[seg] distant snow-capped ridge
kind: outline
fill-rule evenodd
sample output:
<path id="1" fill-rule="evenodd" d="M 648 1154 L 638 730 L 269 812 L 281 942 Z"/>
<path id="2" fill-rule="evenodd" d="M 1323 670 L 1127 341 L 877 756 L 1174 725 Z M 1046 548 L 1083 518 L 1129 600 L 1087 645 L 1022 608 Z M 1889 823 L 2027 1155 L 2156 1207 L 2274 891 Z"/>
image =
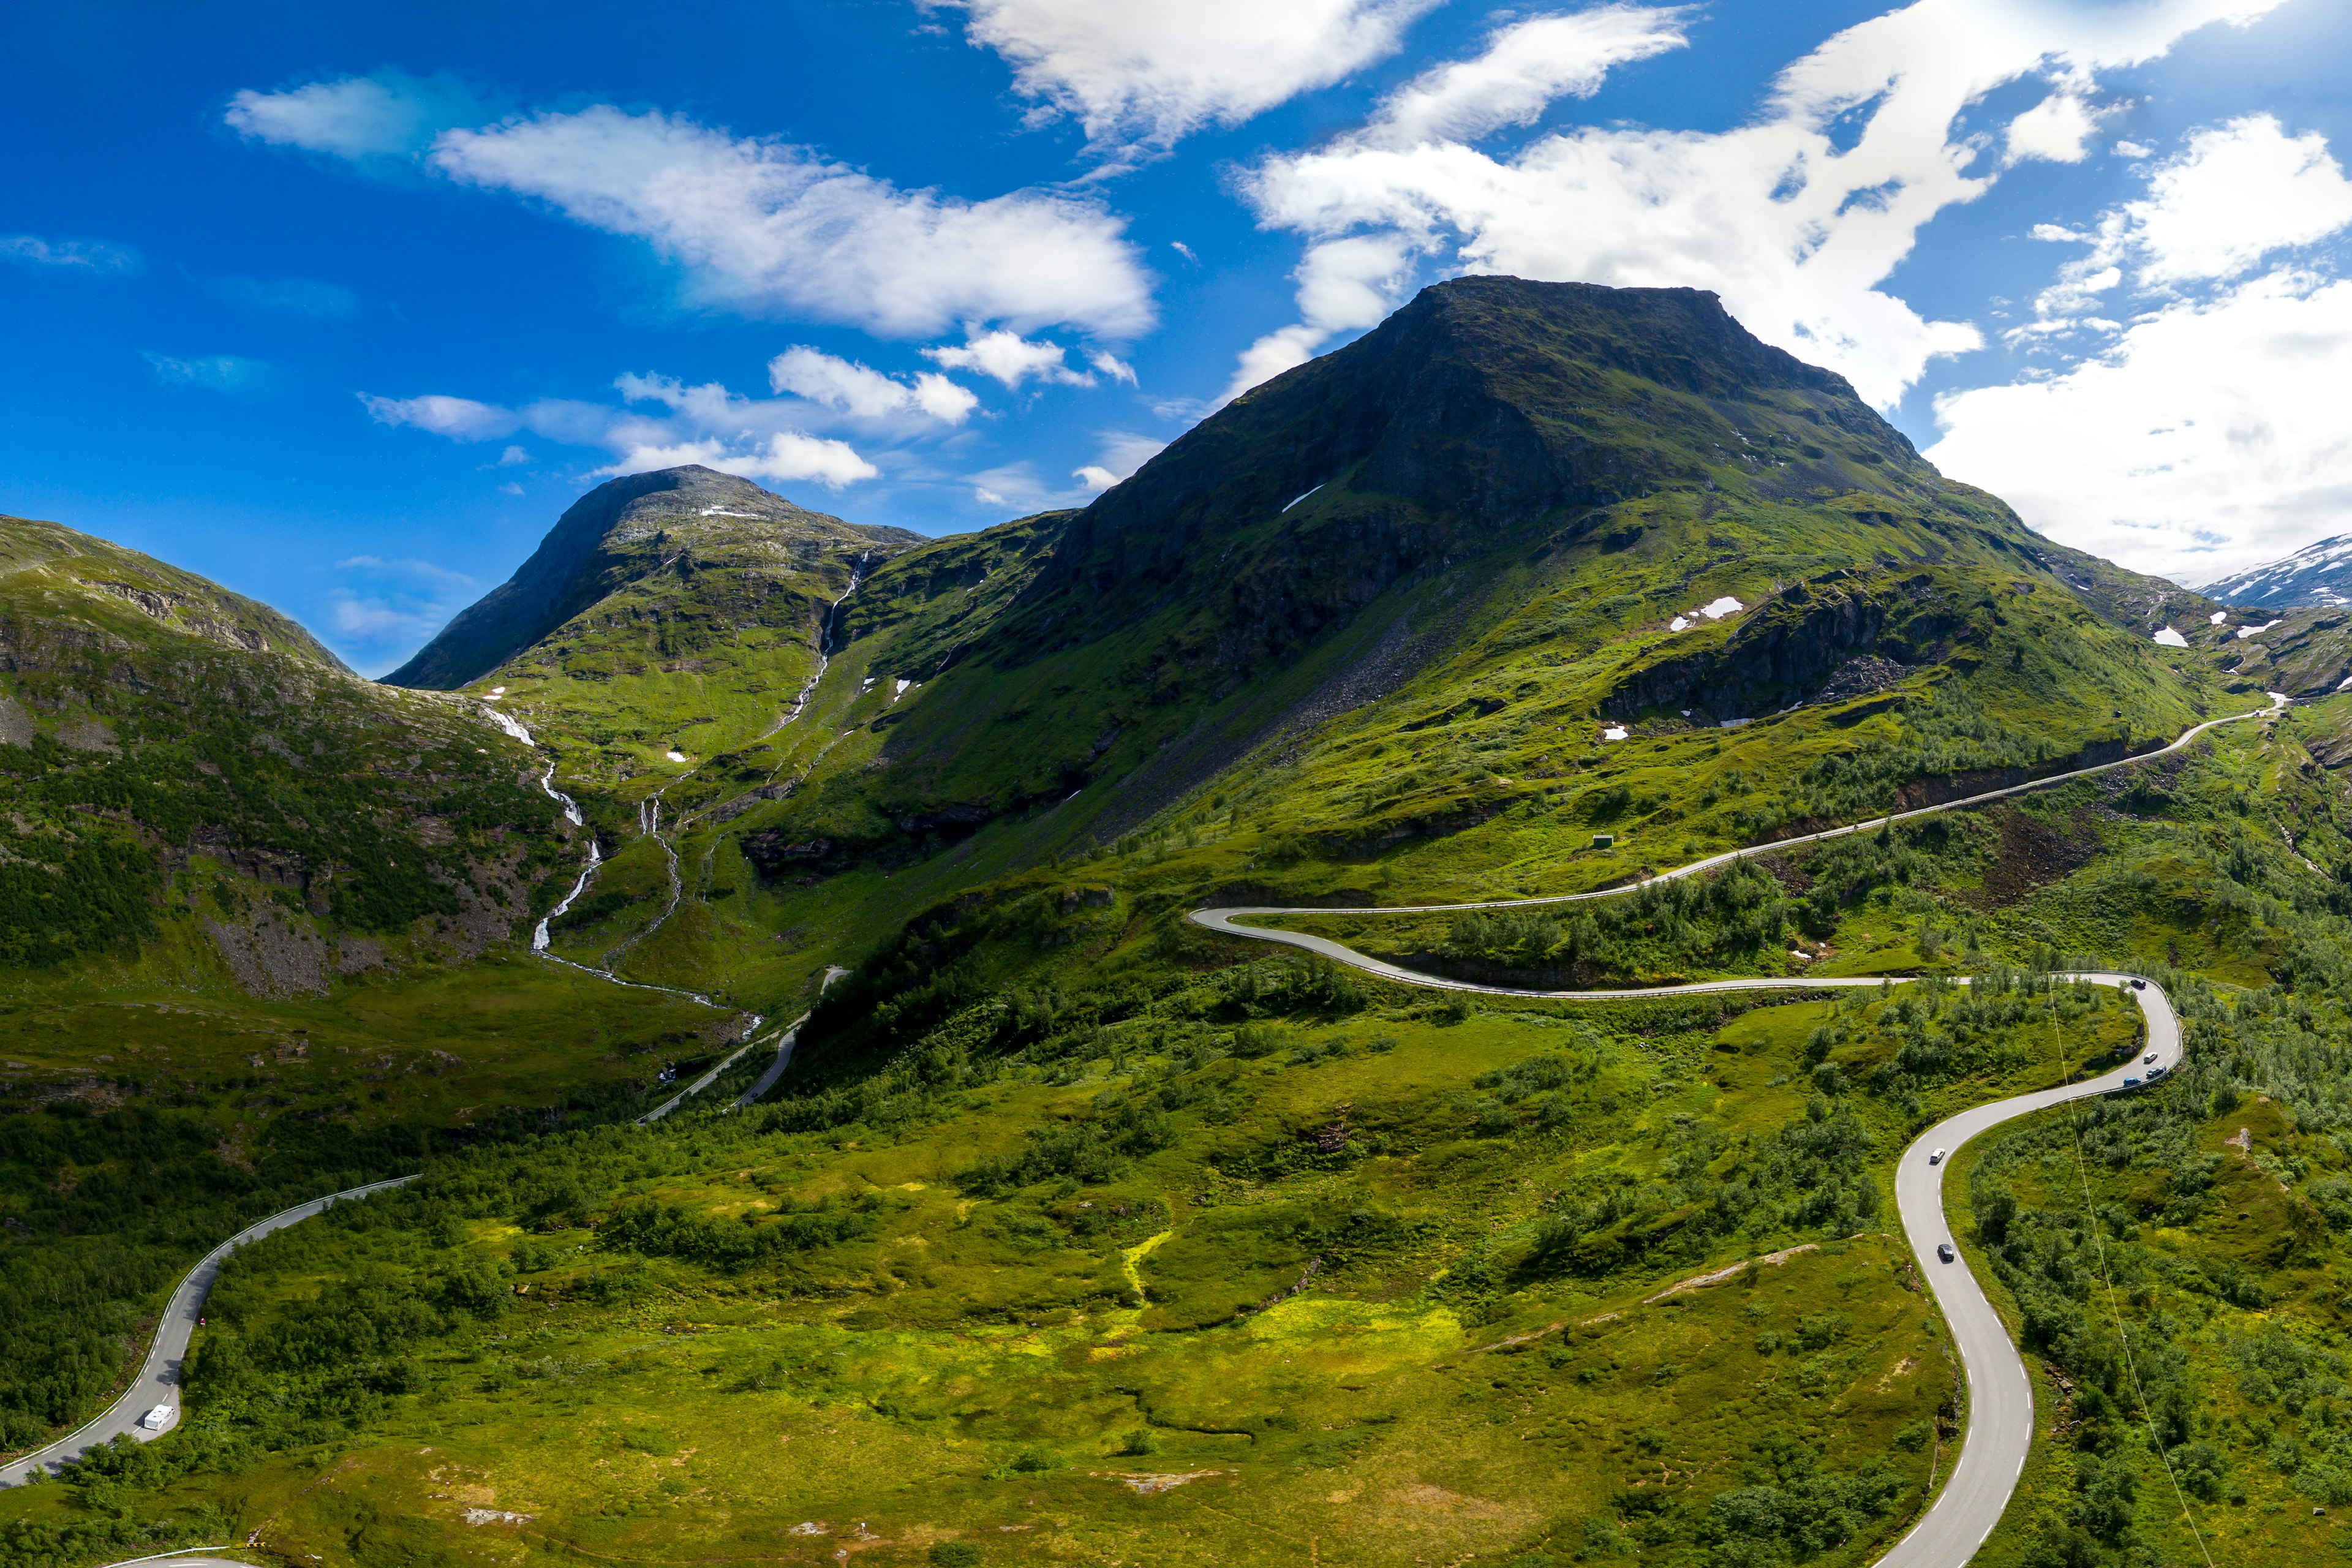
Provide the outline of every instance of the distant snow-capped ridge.
<path id="1" fill-rule="evenodd" d="M 2281 560 L 2206 584 L 2198 591 L 2228 605 L 2273 608 L 2352 605 L 2352 533 L 2323 539 Z"/>

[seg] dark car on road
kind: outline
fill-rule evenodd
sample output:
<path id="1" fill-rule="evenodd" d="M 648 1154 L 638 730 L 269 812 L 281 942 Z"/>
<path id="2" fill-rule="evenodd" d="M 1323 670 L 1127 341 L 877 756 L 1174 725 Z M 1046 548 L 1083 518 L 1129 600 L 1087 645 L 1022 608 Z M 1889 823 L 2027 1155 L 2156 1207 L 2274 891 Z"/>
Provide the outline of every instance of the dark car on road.
<path id="1" fill-rule="evenodd" d="M 1948 1264 L 1955 1261 L 1956 1254 L 1953 1245 L 1948 1241 L 1937 1245 L 1937 1251 L 1939 1260 Z"/>

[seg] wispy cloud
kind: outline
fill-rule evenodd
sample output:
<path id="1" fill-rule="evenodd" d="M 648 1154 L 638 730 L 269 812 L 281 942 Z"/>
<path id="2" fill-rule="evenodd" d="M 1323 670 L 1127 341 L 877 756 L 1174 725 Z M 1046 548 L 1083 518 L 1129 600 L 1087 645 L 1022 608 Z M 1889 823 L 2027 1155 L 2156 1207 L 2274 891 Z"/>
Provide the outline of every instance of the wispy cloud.
<path id="1" fill-rule="evenodd" d="M 502 110 L 495 100 L 451 73 L 421 78 L 392 68 L 371 75 L 313 82 L 275 91 L 241 90 L 233 95 L 222 117 L 229 126 L 255 141 L 323 153 L 362 163 L 414 159 L 446 130 L 495 119 Z"/>
<path id="2" fill-rule="evenodd" d="M 239 91 L 226 110 L 226 123 L 256 141 L 332 155 L 362 165 L 393 160 L 418 173 L 530 199 L 591 228 L 640 239 L 682 272 L 688 305 L 849 324 L 888 338 L 929 337 L 969 320 L 1028 331 L 1056 323 L 1108 340 L 1126 340 L 1153 325 L 1152 280 L 1124 235 L 1125 220 L 1096 199 L 1065 191 L 1025 189 L 979 200 L 896 185 L 801 146 L 742 136 L 657 111 L 630 113 L 611 105 L 500 118 L 461 82 L 384 72 L 271 92 Z"/>
<path id="3" fill-rule="evenodd" d="M 147 352 L 142 354 L 155 381 L 167 388 L 228 394 L 255 394 L 271 390 L 281 375 L 278 367 L 267 362 L 228 354 L 186 357 Z"/>
<path id="4" fill-rule="evenodd" d="M 24 234 L 0 237 L 0 258 L 26 267 L 76 271 L 93 276 L 134 273 L 143 268 L 143 257 L 133 247 L 110 242 L 86 238 L 51 238 Z"/>
<path id="5" fill-rule="evenodd" d="M 223 276 L 206 279 L 204 286 L 215 298 L 250 310 L 325 319 L 349 317 L 359 310 L 359 296 L 343 285 L 310 279 L 258 279 L 238 276 Z"/>
<path id="6" fill-rule="evenodd" d="M 1040 118 L 1065 115 L 1077 121 L 1097 147 L 1164 148 L 1208 124 L 1236 124 L 1303 92 L 1338 82 L 1362 67 L 1396 52 L 1409 24 L 1441 0 L 931 0 L 937 6 L 964 10 L 971 39 L 1001 54 L 1013 68 L 1016 88 L 1038 102 Z"/>
<path id="7" fill-rule="evenodd" d="M 344 580 L 328 589 L 326 622 L 330 635 L 361 669 L 379 672 L 389 668 L 438 630 L 474 596 L 478 580 L 471 574 L 421 559 L 360 554 L 339 560 L 333 569 Z"/>
<path id="8" fill-rule="evenodd" d="M 442 394 L 397 399 L 360 393 L 360 401 L 380 425 L 411 427 L 466 443 L 499 439 L 524 430 L 564 445 L 601 447 L 612 460 L 592 471 L 599 478 L 695 463 L 773 483 L 813 481 L 834 489 L 878 477 L 881 470 L 845 441 L 813 434 L 803 426 L 812 404 L 799 399 L 755 399 L 736 395 L 719 384 L 690 384 L 667 376 L 631 374 L 616 378 L 619 405 L 552 398 L 513 408 Z"/>

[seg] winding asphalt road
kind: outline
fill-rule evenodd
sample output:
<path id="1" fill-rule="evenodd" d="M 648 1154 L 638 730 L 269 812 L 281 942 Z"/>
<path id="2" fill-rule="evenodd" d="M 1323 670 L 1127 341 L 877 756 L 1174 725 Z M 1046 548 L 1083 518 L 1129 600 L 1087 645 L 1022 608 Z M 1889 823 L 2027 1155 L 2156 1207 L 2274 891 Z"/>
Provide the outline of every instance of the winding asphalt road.
<path id="1" fill-rule="evenodd" d="M 2095 972 L 2066 977 L 2122 987 L 2139 1004 L 2147 1037 L 2129 1065 L 2094 1079 L 1990 1103 L 1950 1117 L 1919 1135 L 1899 1159 L 1895 1187 L 1906 1236 L 1946 1318 L 1969 1381 L 1968 1425 L 1960 1458 L 1929 1509 L 1878 1564 L 1878 1568 L 1960 1568 L 1969 1562 L 2001 1516 L 2030 1450 L 2033 1428 L 2033 1391 L 2022 1361 L 1945 1223 L 1942 1184 L 1949 1155 L 1991 1126 L 2059 1104 L 2122 1089 L 2126 1077 L 2144 1079 L 2151 1066 L 2176 1068 L 2183 1050 L 2177 1015 L 2163 990 L 2140 977 Z M 1256 907 L 1198 910 L 1188 915 L 1195 923 L 1227 935 L 1300 948 L 1386 980 L 1435 989 L 1520 997 L 1590 1001 L 1748 991 L 1867 987 L 1912 982 L 1918 976 L 1748 978 L 1619 991 L 1532 990 L 1479 984 L 1409 970 L 1310 933 L 1234 923 L 1253 917 L 1343 913 L 1374 915 L 1526 907 L 1618 896 L 1636 890 L 1639 884 L 1578 894 L 1466 903 L 1345 910 Z M 2276 715 L 2289 700 L 2271 692 L 2271 707 L 2199 724 L 2159 751 L 1813 835 L 1734 850 L 1663 873 L 1655 880 L 1691 876 L 1745 858 L 1878 828 L 1888 824 L 1976 805 L 2147 761 L 2179 751 L 2218 724 Z M 1936 1248 L 1952 1244 L 1956 1260 L 1941 1263 Z"/>
<path id="2" fill-rule="evenodd" d="M 54 1472 L 121 1434 L 145 1443 L 176 1427 L 180 1414 L 179 1381 L 189 1343 L 202 1308 L 226 1259 L 241 1246 L 323 1212 L 335 1204 L 405 1184 L 415 1177 L 403 1176 L 330 1194 L 294 1206 L 250 1226 L 208 1253 L 181 1281 L 167 1304 L 141 1371 L 127 1390 L 98 1417 L 68 1436 L 10 1463 L 0 1476 L 0 1487 L 22 1485 L 42 1471 Z M 160 1429 L 151 1431 L 139 1424 L 143 1415 L 159 1405 L 169 1407 L 170 1416 Z"/>
<path id="3" fill-rule="evenodd" d="M 2031 1447 L 2033 1395 L 2023 1363 L 1963 1258 L 1948 1265 L 1935 1261 L 1937 1245 L 1951 1239 L 1943 1223 L 1942 1163 L 1929 1162 L 1932 1150 L 1955 1152 L 1974 1136 L 2010 1119 L 2089 1095 L 2114 1092 L 2147 1068 L 2136 1059 L 2133 1066 L 2083 1082 L 1994 1102 L 1948 1119 L 1919 1136 L 1897 1163 L 1897 1201 L 1906 1235 L 1946 1315 L 1969 1380 L 1968 1435 L 1959 1461 L 1930 1510 L 1883 1560 L 1878 1568 L 1960 1568 L 2001 1516 Z M 54 1471 L 122 1433 L 147 1442 L 177 1426 L 178 1379 L 198 1314 L 226 1258 L 242 1245 L 322 1212 L 335 1203 L 404 1184 L 413 1175 L 368 1184 L 296 1205 L 245 1229 L 206 1256 L 173 1291 L 139 1376 L 104 1414 L 68 1436 L 10 1464 L 0 1486 L 23 1484 L 41 1470 Z M 1361 910 L 1245 908 L 1194 910 L 1191 920 L 1224 934 L 1299 947 L 1398 983 L 1447 990 L 1543 998 L 1593 1000 L 1752 990 L 1872 986 L 1916 977 L 1738 979 L 1620 991 L 1531 991 L 1472 984 L 1403 969 L 1309 933 L 1234 925 L 1234 919 L 1283 914 L 1391 914 L 1529 906 L 1622 895 L 1630 887 L 1544 898 Z M 2273 692 L 2271 707 L 2197 725 L 2159 751 L 1822 833 L 1727 852 L 1663 873 L 1658 879 L 1690 876 L 1736 860 L 2048 787 L 2178 752 L 2215 725 L 2278 713 L 2289 699 Z M 2147 1026 L 2146 1047 L 2168 1071 L 2179 1062 L 2181 1047 L 2177 1017 L 2161 989 L 2123 974 L 2079 975 L 2095 983 L 2132 985 Z M 803 1017 L 782 1037 L 776 1062 L 741 1105 L 772 1083 L 790 1060 L 792 1040 Z M 172 1412 L 161 1431 L 139 1426 L 144 1413 L 160 1404 Z"/>

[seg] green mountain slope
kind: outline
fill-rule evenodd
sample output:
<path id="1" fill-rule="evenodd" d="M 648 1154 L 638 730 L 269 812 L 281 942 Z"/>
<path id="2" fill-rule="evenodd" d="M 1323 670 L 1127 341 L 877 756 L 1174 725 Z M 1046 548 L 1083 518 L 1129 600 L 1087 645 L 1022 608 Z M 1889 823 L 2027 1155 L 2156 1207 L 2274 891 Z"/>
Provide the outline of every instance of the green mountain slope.
<path id="1" fill-rule="evenodd" d="M 2256 633 L 2205 598 L 2050 544 L 1986 494 L 1942 479 L 1838 381 L 1754 342 L 1706 296 L 1484 279 L 1433 289 L 1379 331 L 1225 408 L 1095 505 L 932 542 L 827 535 L 787 571 L 719 537 L 671 561 L 646 532 L 609 584 L 470 683 L 557 753 L 610 858 L 553 935 L 558 954 L 788 1016 L 844 962 L 765 1101 L 732 1109 L 761 1051 L 669 1121 L 631 1127 L 654 1061 L 713 1055 L 730 1018 L 495 948 L 427 989 L 371 984 L 192 1017 L 157 986 L 105 1070 L 152 1099 L 201 1051 L 252 1078 L 181 1120 L 32 1108 L 0 1132 L 0 1308 L 37 1300 L 58 1258 L 112 1317 L 0 1342 L 1 1443 L 87 1406 L 143 1286 L 221 1210 L 156 1195 L 217 1193 L 257 1149 L 256 1181 L 423 1163 L 422 1182 L 241 1254 L 197 1345 L 184 1431 L 53 1487 L 0 1495 L 0 1550 L 80 1568 L 165 1539 L 250 1540 L 291 1561 L 867 1558 L 875 1562 L 1869 1563 L 1948 1475 L 1958 1414 L 1946 1333 L 1888 1220 L 1895 1153 L 1942 1113 L 2128 1057 L 2138 1026 L 2124 999 L 2045 973 L 2093 962 L 2158 972 L 2191 1021 L 2189 1061 L 2148 1091 L 2015 1128 L 1958 1163 L 1954 1233 L 2017 1309 L 2053 1421 L 1986 1562 L 2194 1561 L 2172 1482 L 2234 1561 L 2279 1561 L 2317 1538 L 2352 1467 L 2332 1436 L 2352 1210 L 2340 1083 L 2352 1034 L 2352 848 L 2335 767 L 2352 756 L 2338 627 L 2320 617 Z M 1937 975 L 1905 990 L 1548 1004 L 1393 988 L 1182 922 L 1204 900 L 1361 905 L 1590 889 L 1723 848 L 2144 748 L 2281 679 L 2319 700 L 2138 767 L 1579 907 L 1420 919 L 1297 918 L 1423 965 L 1516 985 L 1733 974 Z M 55 984 L 25 1037 L 101 1016 Z M 90 1233 L 111 1225 L 140 1243 L 124 1268 Z"/>
<path id="2" fill-rule="evenodd" d="M 818 932 L 773 979 L 856 950 L 930 895 L 1142 836 L 1173 859 L 1153 874 L 1172 887 L 1275 881 L 1306 896 L 1372 885 L 1424 895 L 1582 888 L 1697 852 L 2149 745 L 2212 710 L 2234 683 L 2201 651 L 2153 642 L 2164 625 L 2204 626 L 2210 601 L 2042 540 L 1993 497 L 1940 477 L 1840 379 L 1756 342 L 1709 295 L 1482 279 L 1436 286 L 1358 342 L 1275 380 L 1219 412 L 1089 507 L 918 546 L 882 563 L 839 607 L 836 653 L 799 723 L 718 755 L 666 788 L 678 855 L 730 889 L 751 927 Z M 683 973 L 727 945 L 700 914 L 631 951 L 646 973 Z M 644 930 L 676 889 L 648 868 L 636 905 L 617 879 L 602 944 Z M 541 709 L 551 732 L 572 721 L 553 700 Z"/>
<path id="3" fill-rule="evenodd" d="M 803 509 L 737 477 L 691 466 L 614 479 L 575 502 L 513 577 L 470 607 L 385 680 L 394 686 L 442 689 L 501 688 L 500 707 L 525 719 L 562 715 L 547 735 L 572 772 L 610 782 L 650 773 L 649 789 L 681 771 L 669 753 L 696 758 L 752 740 L 782 721 L 818 665 L 829 608 L 857 576 L 921 541 L 904 530 L 862 527 Z"/>
<path id="4" fill-rule="evenodd" d="M 12 810 L 0 830 L 0 963 L 47 964 L 81 954 L 132 954 L 168 921 L 194 916 L 214 931 L 222 957 L 258 992 L 322 989 L 331 974 L 382 967 L 412 947 L 472 952 L 514 932 L 532 908 L 535 883 L 570 858 L 553 805 L 535 785 L 527 756 L 469 705 L 390 690 L 356 678 L 289 620 L 192 575 L 54 524 L 0 518 L 0 769 L 12 782 Z"/>
<path id="5" fill-rule="evenodd" d="M 0 517 L 0 1451 L 25 1448 L 93 1413 L 169 1283 L 223 1236 L 290 1202 L 414 1167 L 429 1150 L 640 1108 L 665 1064 L 706 1058 L 741 1016 L 525 957 L 530 924 L 574 878 L 585 845 L 539 783 L 543 764 L 467 700 L 385 688 L 355 677 L 289 619 L 194 575 L 54 523 Z"/>

